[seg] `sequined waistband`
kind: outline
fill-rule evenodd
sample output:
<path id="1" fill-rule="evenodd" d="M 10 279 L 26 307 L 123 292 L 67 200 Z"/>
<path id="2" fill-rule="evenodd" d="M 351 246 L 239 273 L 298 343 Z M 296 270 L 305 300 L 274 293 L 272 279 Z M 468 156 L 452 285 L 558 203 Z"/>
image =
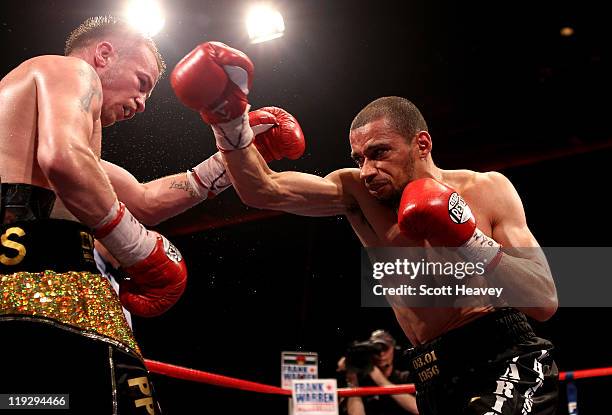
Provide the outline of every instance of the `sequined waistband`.
<path id="1" fill-rule="evenodd" d="M 0 315 L 9 315 L 38 316 L 52 319 L 64 324 L 72 326 L 85 332 L 93 332 L 117 341 L 134 351 L 140 356 L 140 351 L 124 315 L 118 297 L 107 279 L 99 274 L 85 271 L 59 273 L 52 271 L 42 272 L 18 272 L 11 274 L 0 274 Z"/>

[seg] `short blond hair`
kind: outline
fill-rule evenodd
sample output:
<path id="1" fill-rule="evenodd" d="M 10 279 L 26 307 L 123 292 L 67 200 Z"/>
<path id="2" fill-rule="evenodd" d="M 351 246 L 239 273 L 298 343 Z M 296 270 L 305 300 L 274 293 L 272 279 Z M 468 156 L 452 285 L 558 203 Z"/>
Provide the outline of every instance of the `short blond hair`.
<path id="1" fill-rule="evenodd" d="M 76 50 L 88 46 L 92 41 L 101 40 L 110 36 L 118 37 L 128 42 L 138 43 L 143 42 L 152 51 L 155 56 L 160 76 L 165 72 L 166 65 L 153 39 L 143 33 L 138 31 L 126 22 L 113 16 L 98 16 L 89 18 L 72 31 L 66 40 L 64 52 L 66 56 L 70 55 Z"/>

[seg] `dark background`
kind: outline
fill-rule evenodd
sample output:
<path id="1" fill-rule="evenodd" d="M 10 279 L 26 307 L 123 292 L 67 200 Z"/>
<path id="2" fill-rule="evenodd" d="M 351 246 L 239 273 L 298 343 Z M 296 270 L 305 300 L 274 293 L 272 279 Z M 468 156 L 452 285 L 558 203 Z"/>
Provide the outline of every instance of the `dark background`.
<path id="1" fill-rule="evenodd" d="M 286 23 L 285 37 L 258 45 L 249 45 L 243 21 L 247 1 L 166 0 L 166 27 L 156 38 L 170 70 L 196 43 L 216 39 L 245 51 L 255 63 L 256 75 L 250 100 L 254 108 L 269 105 L 282 106 L 298 117 L 309 143 L 305 156 L 297 161 L 275 163 L 275 170 L 293 169 L 321 175 L 350 164 L 347 130 L 354 115 L 371 100 L 387 94 L 410 98 L 424 112 L 434 141 L 434 158 L 441 168 L 499 169 L 513 181 L 524 201 L 530 228 L 543 246 L 610 246 L 609 164 L 612 159 L 612 127 L 609 122 L 611 57 L 608 16 L 597 2 L 544 2 L 336 1 L 277 1 Z M 160 226 L 185 255 L 190 271 L 189 289 L 178 305 L 161 318 L 134 321 L 134 329 L 146 357 L 270 384 L 280 384 L 279 363 L 281 350 L 318 351 L 321 377 L 334 377 L 336 362 L 351 339 L 365 339 L 373 328 L 388 328 L 406 348 L 407 344 L 389 309 L 367 309 L 359 307 L 359 243 L 345 218 L 306 218 L 282 215 L 247 221 L 254 216 L 267 216 L 242 206 L 231 189 L 217 199 L 207 202 Z M 164 78 L 147 104 L 147 111 L 131 121 L 111 127 L 104 131 L 103 158 L 123 166 L 144 181 L 187 169 L 215 152 L 213 136 L 197 115 L 179 106 Z M 37 0 L 26 2 L 0 2 L 1 76 L 32 55 L 62 53 L 64 39 L 73 28 L 88 16 L 121 12 L 122 1 Z M 612 358 L 606 337 L 612 312 L 608 309 L 561 308 L 549 322 L 535 324 L 539 333 L 557 345 L 557 361 L 561 370 L 609 366 Z M 286 412 L 285 399 L 224 389 L 154 376 L 162 404 L 168 414 L 193 413 Z M 605 410 L 610 378 L 578 380 L 580 413 L 598 414 Z M 560 36 L 561 27 L 573 27 L 574 36 Z M 602 270 L 601 278 L 612 278 L 610 270 Z"/>

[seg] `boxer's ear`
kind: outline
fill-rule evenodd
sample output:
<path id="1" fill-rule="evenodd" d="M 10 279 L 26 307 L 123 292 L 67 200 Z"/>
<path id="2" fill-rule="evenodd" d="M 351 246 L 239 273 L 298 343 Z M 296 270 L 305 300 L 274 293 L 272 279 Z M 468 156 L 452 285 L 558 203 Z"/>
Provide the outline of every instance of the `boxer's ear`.
<path id="1" fill-rule="evenodd" d="M 424 159 L 431 153 L 432 147 L 432 141 L 431 137 L 427 131 L 421 131 L 417 133 L 415 139 L 415 143 L 418 149 L 419 158 Z"/>
<path id="2" fill-rule="evenodd" d="M 101 42 L 97 43 L 94 52 L 94 62 L 96 67 L 103 68 L 107 66 L 114 55 L 115 54 L 115 50 L 113 46 L 110 42 L 106 41 Z"/>

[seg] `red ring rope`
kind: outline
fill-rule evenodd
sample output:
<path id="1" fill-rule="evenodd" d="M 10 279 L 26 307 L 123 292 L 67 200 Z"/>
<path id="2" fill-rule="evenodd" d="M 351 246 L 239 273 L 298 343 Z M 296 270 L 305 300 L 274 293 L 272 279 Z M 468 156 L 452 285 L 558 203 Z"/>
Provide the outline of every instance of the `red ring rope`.
<path id="1" fill-rule="evenodd" d="M 274 386 L 239 379 L 182 367 L 156 361 L 145 359 L 146 366 L 151 372 L 160 374 L 175 378 L 237 389 L 270 394 L 278 394 L 291 396 L 291 391 Z"/>
<path id="2" fill-rule="evenodd" d="M 573 371 L 561 372 L 559 376 L 560 380 L 572 379 L 589 378 L 593 377 L 610 376 L 612 375 L 612 367 L 608 367 L 606 368 L 599 368 L 579 370 Z"/>
<path id="3" fill-rule="evenodd" d="M 279 387 L 230 377 L 197 370 L 178 366 L 156 361 L 145 359 L 146 366 L 150 372 L 159 374 L 174 378 L 231 388 L 255 392 L 288 396 L 292 396 L 292 391 L 288 389 L 283 389 Z M 338 388 L 338 397 L 399 394 L 408 393 L 415 393 L 415 386 L 412 384 L 398 385 L 376 387 Z M 559 380 L 586 378 L 605 376 L 612 376 L 612 367 L 607 367 L 564 372 L 559 373 Z"/>

